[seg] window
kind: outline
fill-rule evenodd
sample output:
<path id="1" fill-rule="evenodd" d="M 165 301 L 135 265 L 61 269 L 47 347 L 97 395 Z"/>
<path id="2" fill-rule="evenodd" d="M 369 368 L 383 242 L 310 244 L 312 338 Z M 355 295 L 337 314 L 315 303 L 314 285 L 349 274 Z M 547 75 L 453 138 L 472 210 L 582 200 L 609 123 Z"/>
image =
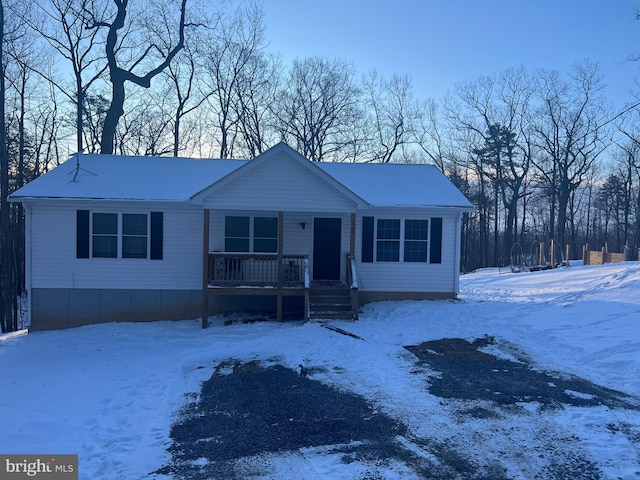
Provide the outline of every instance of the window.
<path id="1" fill-rule="evenodd" d="M 140 214 L 91 212 L 87 210 L 76 210 L 76 258 L 117 258 L 163 260 L 164 229 L 163 212 L 153 212 Z"/>
<path id="2" fill-rule="evenodd" d="M 377 219 L 377 249 L 376 260 L 379 262 L 399 262 L 400 254 L 400 219 Z"/>
<path id="3" fill-rule="evenodd" d="M 429 219 L 376 219 L 372 217 L 362 217 L 362 239 L 361 261 L 365 263 L 374 261 L 379 262 L 434 263 L 442 263 L 442 241 L 443 219 L 438 217 L 433 217 Z"/>
<path id="4" fill-rule="evenodd" d="M 405 220 L 404 233 L 404 262 L 427 262 L 427 244 L 428 222 L 427 220 Z"/>
<path id="5" fill-rule="evenodd" d="M 93 234 L 92 239 L 93 247 L 93 258 L 117 258 L 118 230 L 118 215 L 114 213 L 93 213 Z"/>
<path id="6" fill-rule="evenodd" d="M 147 239 L 148 235 L 147 228 L 147 214 L 122 214 L 122 258 L 147 258 L 147 247 L 148 243 Z"/>
<path id="7" fill-rule="evenodd" d="M 225 216 L 225 252 L 277 253 L 278 225 L 278 221 L 277 217 L 255 217 Z"/>
<path id="8" fill-rule="evenodd" d="M 277 246 L 278 224 L 276 217 L 254 217 L 254 227 L 253 250 L 254 252 L 267 253 L 277 253 Z"/>
<path id="9" fill-rule="evenodd" d="M 249 236 L 249 217 L 226 216 L 225 219 L 225 252 L 249 252 Z"/>

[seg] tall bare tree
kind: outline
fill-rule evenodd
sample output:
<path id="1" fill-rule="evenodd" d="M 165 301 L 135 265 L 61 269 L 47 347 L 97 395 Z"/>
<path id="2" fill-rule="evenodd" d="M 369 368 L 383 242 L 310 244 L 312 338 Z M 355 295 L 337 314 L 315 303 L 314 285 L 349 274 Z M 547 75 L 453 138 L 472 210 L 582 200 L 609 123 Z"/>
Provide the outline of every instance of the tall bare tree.
<path id="1" fill-rule="evenodd" d="M 5 101 L 6 94 L 5 79 L 4 45 L 5 41 L 5 1 L 1 0 L 0 5 L 0 66 L 1 70 L 0 81 L 0 256 L 0 325 L 2 333 L 16 330 L 15 314 L 13 306 L 15 299 L 12 284 L 12 264 L 11 260 L 12 252 L 10 248 L 10 226 L 9 203 L 7 198 L 9 194 L 9 158 L 6 146 Z"/>
<path id="2" fill-rule="evenodd" d="M 36 2 L 29 11 L 24 11 L 22 18 L 35 31 L 64 59 L 69 63 L 73 77 L 73 88 L 67 88 L 64 81 L 57 80 L 45 70 L 35 69 L 35 72 L 43 76 L 75 105 L 76 115 L 76 148 L 79 153 L 84 150 L 83 120 L 85 116 L 84 111 L 86 95 L 93 84 L 103 75 L 107 68 L 99 49 L 105 38 L 100 38 L 99 29 L 86 29 L 83 20 L 84 12 L 88 5 L 88 0 L 50 0 L 46 2 Z M 106 9 L 107 3 L 98 4 L 94 2 L 92 7 Z"/>
<path id="3" fill-rule="evenodd" d="M 276 102 L 278 91 L 280 87 L 282 68 L 280 60 L 277 56 L 260 51 L 250 59 L 248 67 L 243 71 L 239 80 L 236 85 L 236 91 L 234 106 L 234 110 L 238 119 L 237 127 L 241 137 L 242 147 L 248 157 L 252 158 L 262 153 L 274 143 L 274 136 L 273 121 L 270 106 Z"/>
<path id="4" fill-rule="evenodd" d="M 255 129 L 255 122 L 266 107 L 255 103 L 266 98 L 262 94 L 267 93 L 274 88 L 267 83 L 269 73 L 264 64 L 267 59 L 265 54 L 266 42 L 262 8 L 252 3 L 247 6 L 242 6 L 230 14 L 223 14 L 216 27 L 209 36 L 206 43 L 204 71 L 205 85 L 208 103 L 211 107 L 214 127 L 219 145 L 219 158 L 227 158 L 233 156 L 236 140 Z M 259 91 L 263 87 L 267 88 L 264 92 Z M 260 141 L 259 149 L 264 148 Z"/>
<path id="5" fill-rule="evenodd" d="M 609 116 L 604 98 L 602 94 L 603 85 L 598 64 L 585 60 L 575 66 L 571 81 L 564 80 L 558 72 L 542 70 L 538 73 L 538 84 L 537 91 L 541 104 L 535 123 L 536 135 L 539 139 L 539 147 L 543 153 L 533 163 L 544 180 L 550 191 L 550 218 L 549 222 L 551 235 L 558 240 L 560 245 L 565 245 L 568 208 L 572 193 L 583 184 L 592 168 L 608 144 L 607 120 Z"/>
<path id="6" fill-rule="evenodd" d="M 432 98 L 422 102 L 419 108 L 420 114 L 417 120 L 415 136 L 415 143 L 427 156 L 431 163 L 437 166 L 439 170 L 445 173 L 447 169 L 447 157 L 452 156 L 446 152 L 451 148 L 447 144 L 450 140 L 443 130 L 445 123 L 441 117 L 441 108 L 439 103 Z"/>
<path id="7" fill-rule="evenodd" d="M 343 60 L 317 57 L 294 61 L 278 103 L 273 105 L 273 112 L 277 122 L 276 127 L 282 139 L 290 143 L 303 155 L 313 161 L 320 161 L 341 155 L 341 149 L 348 143 L 344 136 L 357 115 L 359 91 L 354 81 L 354 70 L 352 65 Z"/>
<path id="8" fill-rule="evenodd" d="M 113 154 L 118 122 L 124 113 L 124 105 L 126 98 L 126 84 L 131 83 L 144 88 L 150 88 L 152 79 L 166 69 L 176 55 L 184 47 L 187 6 L 187 0 L 180 0 L 179 9 L 179 18 L 174 31 L 170 32 L 172 42 L 159 42 L 153 27 L 158 18 L 166 19 L 170 18 L 170 7 L 175 5 L 173 1 L 160 4 L 146 4 L 147 12 L 137 12 L 143 22 L 148 20 L 146 27 L 138 38 L 139 43 L 133 48 L 124 48 L 119 37 L 120 32 L 126 28 L 125 32 L 133 27 L 127 23 L 129 0 L 112 0 L 116 10 L 114 15 L 94 7 L 99 0 L 95 0 L 85 7 L 86 25 L 89 29 L 107 28 L 105 49 L 111 86 L 111 99 L 104 121 L 100 144 L 102 154 Z M 143 41 L 148 44 L 142 53 L 137 53 Z M 145 65 L 149 66 L 146 73 L 135 73 Z M 156 19 L 150 17 L 152 12 Z"/>
<path id="9" fill-rule="evenodd" d="M 184 49 L 180 52 L 178 61 L 171 63 L 166 71 L 167 95 L 173 99 L 171 109 L 170 121 L 172 125 L 173 148 L 172 155 L 177 158 L 180 151 L 186 148 L 190 135 L 185 133 L 186 121 L 190 114 L 197 111 L 204 104 L 210 93 L 203 93 L 198 82 L 198 72 L 201 66 L 198 51 L 199 40 L 195 40 L 191 45 L 186 44 Z"/>
<path id="10" fill-rule="evenodd" d="M 414 97 L 412 83 L 408 76 L 393 75 L 390 80 L 386 80 L 373 70 L 365 79 L 364 88 L 372 114 L 372 132 L 374 148 L 374 154 L 372 160 L 384 163 L 390 163 L 405 146 L 415 141 L 416 128 L 419 117 L 419 111 L 417 103 Z"/>

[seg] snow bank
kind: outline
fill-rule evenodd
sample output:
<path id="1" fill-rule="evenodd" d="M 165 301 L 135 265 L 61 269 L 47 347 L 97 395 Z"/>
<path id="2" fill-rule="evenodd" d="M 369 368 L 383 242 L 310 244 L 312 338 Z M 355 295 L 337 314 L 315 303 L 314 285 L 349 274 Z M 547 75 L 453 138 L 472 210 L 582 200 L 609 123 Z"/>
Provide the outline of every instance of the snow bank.
<path id="1" fill-rule="evenodd" d="M 491 335 L 505 356 L 529 359 L 536 367 L 574 374 L 638 397 L 640 388 L 640 263 L 627 263 L 604 266 L 576 267 L 531 273 L 503 274 L 494 268 L 462 276 L 460 301 L 382 302 L 366 306 L 358 322 L 331 322 L 363 338 L 359 340 L 326 329 L 319 323 L 284 322 L 223 325 L 222 317 L 212 318 L 213 325 L 203 332 L 198 321 L 104 324 L 59 331 L 0 335 L 0 453 L 79 453 L 81 478 L 141 478 L 170 461 L 167 452 L 172 417 L 188 395 L 199 392 L 200 383 L 210 376 L 215 365 L 228 358 L 278 363 L 294 368 L 301 363 L 314 369 L 316 379 L 359 393 L 390 414 L 405 421 L 416 435 L 461 443 L 470 428 L 494 453 L 513 445 L 541 448 L 541 439 L 514 433 L 531 427 L 544 437 L 536 406 L 527 404 L 526 415 L 500 425 L 504 432 L 493 432 L 487 421 L 477 420 L 471 424 L 452 425 L 450 407 L 425 391 L 425 376 L 412 373 L 416 360 L 403 346 L 446 337 L 476 338 Z M 586 409 L 569 408 L 546 420 L 572 428 L 607 476 L 630 478 L 640 469 L 633 445 L 604 426 L 611 422 L 607 409 Z M 274 471 L 286 479 L 286 472 L 321 464 L 331 478 L 355 478 L 363 465 L 348 467 L 335 460 L 307 451 L 287 454 L 280 463 L 270 456 Z M 640 432 L 640 420 L 635 412 L 617 412 L 616 421 Z M 529 473 L 508 458 L 499 457 L 513 478 L 526 478 Z M 399 476 L 404 466 L 389 467 Z M 489 458 L 492 451 L 474 454 Z"/>

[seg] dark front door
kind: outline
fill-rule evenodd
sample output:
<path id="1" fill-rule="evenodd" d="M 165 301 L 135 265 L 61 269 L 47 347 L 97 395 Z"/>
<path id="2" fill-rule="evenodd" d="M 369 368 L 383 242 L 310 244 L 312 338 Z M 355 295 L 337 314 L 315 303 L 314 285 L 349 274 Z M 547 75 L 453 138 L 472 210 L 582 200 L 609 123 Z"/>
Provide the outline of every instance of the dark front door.
<path id="1" fill-rule="evenodd" d="M 314 218 L 313 249 L 313 280 L 340 280 L 341 243 L 341 218 Z"/>

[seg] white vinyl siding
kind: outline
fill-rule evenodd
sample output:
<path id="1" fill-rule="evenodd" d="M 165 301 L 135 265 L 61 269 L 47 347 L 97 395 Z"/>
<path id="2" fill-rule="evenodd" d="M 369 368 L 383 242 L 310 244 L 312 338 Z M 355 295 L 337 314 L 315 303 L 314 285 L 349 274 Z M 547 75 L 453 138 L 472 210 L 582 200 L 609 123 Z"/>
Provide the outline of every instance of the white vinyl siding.
<path id="1" fill-rule="evenodd" d="M 456 270 L 456 222 L 457 216 L 447 215 L 440 212 L 427 214 L 408 209 L 404 214 L 401 209 L 380 209 L 358 215 L 356 223 L 356 258 L 360 289 L 364 291 L 417 292 L 457 293 L 457 284 L 458 274 Z M 433 217 L 439 217 L 443 219 L 442 234 L 442 263 L 409 262 L 405 261 L 393 262 L 374 261 L 361 263 L 362 237 L 362 216 L 373 216 L 377 219 L 422 220 L 429 220 Z M 404 228 L 403 220 L 400 227 Z"/>
<path id="2" fill-rule="evenodd" d="M 165 289 L 184 290 L 200 289 L 202 285 L 202 210 L 196 207 L 141 203 L 135 206 L 102 202 L 98 204 L 59 201 L 43 203 L 37 202 L 30 203 L 31 253 L 31 288 Z M 133 258 L 76 258 L 76 212 L 79 208 L 121 214 L 148 214 L 152 211 L 164 211 L 164 256 L 162 260 L 143 261 Z"/>
<path id="3" fill-rule="evenodd" d="M 355 204 L 343 194 L 305 167 L 290 159 L 278 157 L 246 173 L 240 180 L 225 186 L 208 197 L 204 203 L 205 208 L 215 209 L 244 210 L 253 212 L 262 211 L 337 212 L 341 213 L 355 210 Z"/>

